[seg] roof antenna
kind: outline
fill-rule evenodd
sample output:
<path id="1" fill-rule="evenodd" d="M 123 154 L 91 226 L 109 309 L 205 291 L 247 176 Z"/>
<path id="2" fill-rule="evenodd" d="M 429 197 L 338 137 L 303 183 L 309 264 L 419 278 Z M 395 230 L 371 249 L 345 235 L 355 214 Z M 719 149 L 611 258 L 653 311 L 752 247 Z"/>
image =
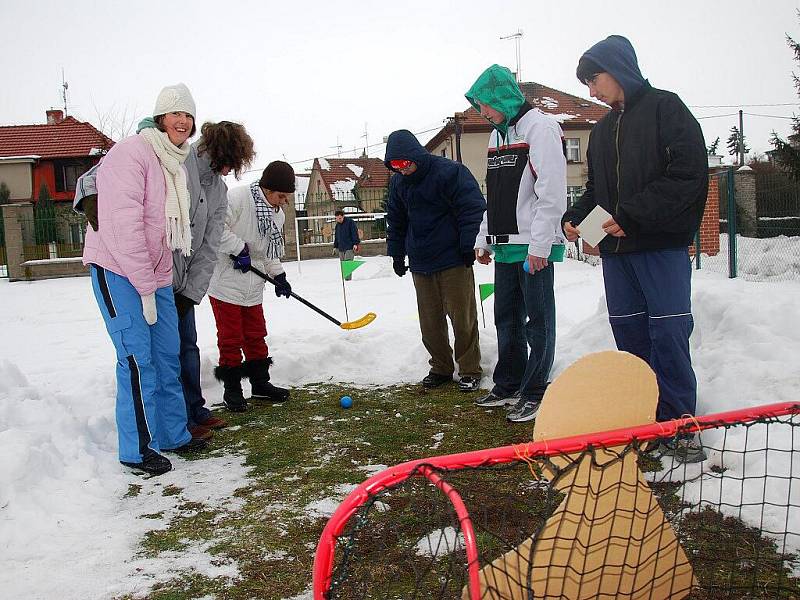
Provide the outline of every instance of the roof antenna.
<path id="1" fill-rule="evenodd" d="M 368 157 L 369 140 L 368 137 L 368 123 L 365 122 L 364 127 L 364 133 L 361 137 L 365 137 L 364 158 Z"/>
<path id="2" fill-rule="evenodd" d="M 68 115 L 67 106 L 67 97 L 68 83 L 65 81 L 64 70 L 62 66 L 62 96 L 64 107 L 64 115 L 65 119 Z"/>
<path id="3" fill-rule="evenodd" d="M 516 48 L 515 47 L 516 55 L 516 80 L 518 83 L 522 81 L 521 74 L 521 62 L 520 43 L 521 39 L 524 35 L 522 30 L 518 28 L 517 32 L 506 36 L 501 36 L 500 39 L 503 40 L 514 39 Z"/>
<path id="4" fill-rule="evenodd" d="M 339 136 L 337 134 L 337 142 L 335 146 L 329 148 L 335 148 L 337 151 L 337 158 L 341 158 L 341 150 L 343 146 L 341 145 Z"/>

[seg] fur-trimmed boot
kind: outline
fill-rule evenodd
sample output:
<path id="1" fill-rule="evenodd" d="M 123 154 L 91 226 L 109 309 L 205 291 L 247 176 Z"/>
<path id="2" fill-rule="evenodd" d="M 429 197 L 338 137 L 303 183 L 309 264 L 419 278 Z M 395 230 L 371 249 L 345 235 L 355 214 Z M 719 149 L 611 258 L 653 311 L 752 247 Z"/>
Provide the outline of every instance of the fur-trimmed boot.
<path id="1" fill-rule="evenodd" d="M 223 401 L 227 409 L 233 412 L 243 412 L 247 410 L 247 403 L 244 397 L 241 382 L 243 375 L 242 366 L 229 367 L 221 366 L 217 366 L 214 370 L 215 378 L 223 383 L 224 388 Z"/>
<path id="2" fill-rule="evenodd" d="M 269 368 L 272 363 L 272 358 L 268 357 L 265 359 L 246 361 L 242 365 L 245 376 L 249 378 L 252 390 L 252 400 L 258 401 L 279 402 L 283 402 L 289 399 L 290 394 L 288 389 L 275 386 L 270 382 Z"/>

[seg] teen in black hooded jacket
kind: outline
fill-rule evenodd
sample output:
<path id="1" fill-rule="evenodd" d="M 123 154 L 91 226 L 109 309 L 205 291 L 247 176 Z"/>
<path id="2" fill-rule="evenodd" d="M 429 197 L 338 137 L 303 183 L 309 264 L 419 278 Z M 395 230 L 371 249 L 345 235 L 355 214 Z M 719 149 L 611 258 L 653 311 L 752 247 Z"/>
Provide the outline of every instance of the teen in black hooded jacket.
<path id="1" fill-rule="evenodd" d="M 618 348 L 632 353 L 647 361 L 656 373 L 659 386 L 658 420 L 666 420 L 696 413 L 696 381 L 691 362 L 688 340 L 694 325 L 691 313 L 691 265 L 687 251 L 702 220 L 708 188 L 707 159 L 701 128 L 677 94 L 653 88 L 640 73 L 634 49 L 625 37 L 614 35 L 594 45 L 581 57 L 576 74 L 589 88 L 592 95 L 613 108 L 592 130 L 588 148 L 588 179 L 583 197 L 561 218 L 568 241 L 577 239 L 581 222 L 597 204 L 612 214 L 603 227 L 607 235 L 600 243 L 609 318 Z"/>

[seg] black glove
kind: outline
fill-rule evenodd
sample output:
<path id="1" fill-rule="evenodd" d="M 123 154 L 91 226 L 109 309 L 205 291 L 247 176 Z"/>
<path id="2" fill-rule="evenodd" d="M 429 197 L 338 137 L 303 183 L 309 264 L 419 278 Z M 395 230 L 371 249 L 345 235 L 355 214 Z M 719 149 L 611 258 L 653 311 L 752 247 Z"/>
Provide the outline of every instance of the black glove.
<path id="1" fill-rule="evenodd" d="M 251 265 L 251 258 L 249 252 L 249 248 L 246 242 L 242 250 L 233 260 L 234 265 L 233 268 L 239 270 L 243 273 L 247 273 L 250 269 Z"/>
<path id="2" fill-rule="evenodd" d="M 281 273 L 273 278 L 275 282 L 275 293 L 277 297 L 284 296 L 289 299 L 292 291 L 291 285 L 287 281 L 285 273 Z"/>
<path id="3" fill-rule="evenodd" d="M 195 302 L 187 297 L 181 294 L 175 294 L 175 302 L 177 313 L 181 320 L 195 304 Z"/>
<path id="4" fill-rule="evenodd" d="M 92 194 L 83 198 L 81 202 L 81 206 L 88 221 L 94 231 L 98 231 L 98 229 L 97 194 Z"/>
<path id="5" fill-rule="evenodd" d="M 408 268 L 405 264 L 405 260 L 404 257 L 393 257 L 393 269 L 397 276 L 401 277 L 407 272 Z"/>
<path id="6" fill-rule="evenodd" d="M 462 253 L 462 259 L 465 266 L 469 268 L 473 266 L 475 261 L 475 251 L 466 252 Z"/>

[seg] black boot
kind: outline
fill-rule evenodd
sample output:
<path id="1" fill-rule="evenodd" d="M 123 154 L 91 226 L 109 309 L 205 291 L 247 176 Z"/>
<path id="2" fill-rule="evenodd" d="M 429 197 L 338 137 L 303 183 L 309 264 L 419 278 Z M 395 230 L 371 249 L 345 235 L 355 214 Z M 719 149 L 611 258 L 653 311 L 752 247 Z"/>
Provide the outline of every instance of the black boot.
<path id="1" fill-rule="evenodd" d="M 247 403 L 244 397 L 241 382 L 243 372 L 241 366 L 231 367 L 217 366 L 214 370 L 214 374 L 217 379 L 222 382 L 224 387 L 223 402 L 227 409 L 233 412 L 243 412 L 247 410 Z"/>
<path id="2" fill-rule="evenodd" d="M 119 461 L 124 465 L 133 469 L 140 470 L 155 476 L 163 474 L 171 470 L 172 466 L 170 461 L 165 457 L 153 451 L 148 451 L 141 462 L 135 463 Z"/>
<path id="3" fill-rule="evenodd" d="M 270 382 L 269 368 L 273 360 L 269 357 L 265 359 L 245 361 L 242 366 L 245 374 L 250 380 L 252 391 L 252 399 L 257 401 L 282 402 L 288 400 L 290 394 L 288 389 L 275 386 Z"/>

